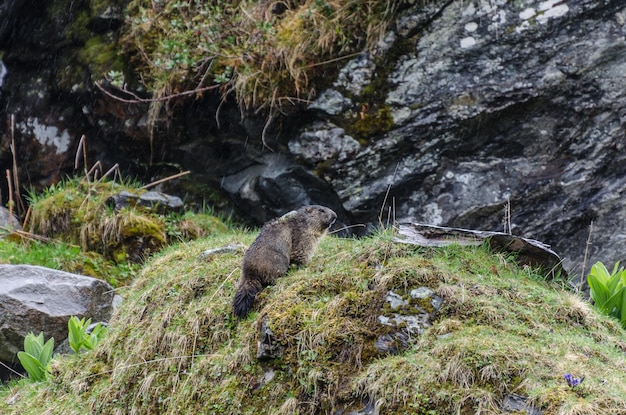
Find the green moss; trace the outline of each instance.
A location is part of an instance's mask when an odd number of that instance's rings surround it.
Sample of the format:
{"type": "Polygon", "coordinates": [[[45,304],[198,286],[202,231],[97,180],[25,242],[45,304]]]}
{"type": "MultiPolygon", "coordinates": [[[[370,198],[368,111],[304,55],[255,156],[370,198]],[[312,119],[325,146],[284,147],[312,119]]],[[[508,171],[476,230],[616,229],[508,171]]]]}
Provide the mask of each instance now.
{"type": "Polygon", "coordinates": [[[394,69],[393,65],[399,57],[410,53],[414,48],[413,42],[409,39],[400,38],[396,40],[388,51],[375,59],[376,69],[370,83],[363,87],[358,97],[352,97],[360,111],[354,118],[347,123],[340,123],[343,128],[363,145],[367,145],[371,138],[375,138],[389,131],[395,124],[389,107],[379,105],[385,101],[389,90],[389,76],[394,69]]]}
{"type": "Polygon", "coordinates": [[[358,140],[363,144],[367,143],[369,138],[381,135],[390,130],[394,124],[389,107],[383,107],[376,110],[364,110],[360,115],[346,130],[349,134],[358,140]]]}
{"type": "Polygon", "coordinates": [[[94,75],[98,76],[102,76],[111,70],[123,70],[124,66],[124,62],[120,53],[117,43],[108,35],[93,36],[88,39],[80,52],[79,57],[83,63],[91,67],[94,71],[94,75]]]}
{"type": "MultiPolygon", "coordinates": [[[[143,262],[148,256],[174,241],[195,239],[225,229],[225,225],[219,219],[207,214],[186,213],[183,217],[176,216],[164,217],[155,212],[144,209],[131,207],[117,211],[110,208],[107,203],[108,198],[125,190],[137,194],[144,192],[137,183],[118,183],[105,180],[93,184],[85,180],[77,178],[67,180],[51,187],[41,194],[30,196],[32,212],[29,228],[30,232],[61,240],[81,248],[83,252],[94,252],[121,265],[131,262],[136,263],[143,262]]],[[[125,283],[128,278],[118,278],[116,282],[125,283]]],[[[84,270],[92,275],[88,267],[84,270]]]]}
{"type": "Polygon", "coordinates": [[[73,2],[53,1],[47,8],[49,19],[54,22],[68,22],[63,28],[64,46],[57,60],[59,78],[59,82],[68,89],[83,86],[88,82],[101,80],[111,71],[124,72],[128,71],[127,59],[122,52],[118,37],[118,32],[114,30],[104,33],[96,33],[92,31],[92,22],[109,8],[114,7],[123,7],[126,2],[125,0],[117,0],[110,2],[99,1],[79,2],[73,2]]]}

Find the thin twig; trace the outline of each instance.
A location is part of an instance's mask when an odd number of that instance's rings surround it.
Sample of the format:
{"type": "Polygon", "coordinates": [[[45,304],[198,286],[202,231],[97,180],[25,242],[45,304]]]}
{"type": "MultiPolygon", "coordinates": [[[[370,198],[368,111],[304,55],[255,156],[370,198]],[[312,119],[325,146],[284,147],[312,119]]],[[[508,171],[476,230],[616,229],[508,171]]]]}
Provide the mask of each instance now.
{"type": "Polygon", "coordinates": [[[29,205],[29,206],[26,212],[22,227],[24,229],[26,229],[32,213],[32,205],[29,205]]]}
{"type": "Polygon", "coordinates": [[[146,189],[161,183],[178,178],[191,173],[191,172],[192,171],[189,170],[182,172],[173,175],[150,183],[146,185],[141,187],[140,189],[146,189]]]}
{"type": "Polygon", "coordinates": [[[218,88],[222,85],[214,85],[195,89],[178,93],[172,94],[157,98],[142,98],[138,96],[130,91],[123,89],[118,89],[122,92],[131,96],[133,96],[133,99],[126,99],[112,93],[106,90],[101,84],[101,82],[96,82],[95,84],[103,93],[112,98],[118,101],[126,103],[144,103],[161,102],[168,101],[175,98],[187,96],[200,93],[218,88]]]}
{"type": "Polygon", "coordinates": [[[15,374],[23,378],[27,378],[23,374],[18,372],[12,368],[1,361],[0,362],[0,366],[2,366],[6,369],[15,374]]]}
{"type": "Polygon", "coordinates": [[[511,207],[510,198],[507,198],[507,203],[505,204],[503,224],[503,232],[512,235],[511,222],[511,207]]]}
{"type": "Polygon", "coordinates": [[[78,170],[79,162],[79,156],[81,153],[82,148],[84,143],[85,138],[86,138],[84,134],[83,134],[80,139],[79,141],[77,150],[75,155],[75,159],[74,170],[78,170]]]}
{"type": "Polygon", "coordinates": [[[378,218],[379,220],[379,224],[382,228],[383,226],[382,219],[385,206],[392,186],[395,181],[395,178],[398,170],[399,164],[400,163],[397,163],[391,181],[388,186],[381,207],[378,218]]]}
{"type": "Polygon", "coordinates": [[[274,152],[274,150],[267,144],[266,139],[266,134],[272,122],[273,122],[274,115],[270,110],[270,114],[269,114],[263,129],[262,132],[261,137],[263,145],[269,149],[270,151],[274,152]]]}
{"type": "Polygon", "coordinates": [[[85,172],[85,175],[88,182],[90,182],[91,173],[92,174],[94,174],[94,178],[96,177],[95,174],[95,173],[99,168],[101,172],[102,170],[102,165],[100,161],[97,161],[89,170],[85,172]]]}
{"type": "Polygon", "coordinates": [[[351,225],[342,227],[329,232],[327,233],[332,234],[340,232],[351,228],[362,227],[366,228],[368,226],[364,224],[357,224],[355,225],[351,225]]]}
{"type": "Polygon", "coordinates": [[[15,142],[15,117],[13,113],[11,116],[11,123],[10,127],[11,133],[11,140],[10,149],[12,154],[13,170],[13,182],[14,186],[15,198],[17,205],[19,215],[26,209],[19,190],[20,189],[18,172],[17,159],[17,154],[15,142]]]}
{"type": "Polygon", "coordinates": [[[100,183],[101,181],[112,173],[113,173],[114,171],[115,175],[113,179],[114,181],[118,174],[122,175],[121,174],[119,170],[119,165],[117,162],[115,165],[111,167],[108,171],[104,173],[100,179],[99,178],[95,184],[100,183]]]}
{"type": "Polygon", "coordinates": [[[0,230],[3,230],[13,234],[15,234],[25,238],[44,242],[58,243],[62,243],[60,241],[50,238],[25,231],[16,229],[12,229],[5,227],[0,227],[0,230]]]}
{"type": "Polygon", "coordinates": [[[582,292],[582,288],[584,284],[585,278],[584,279],[585,274],[586,266],[588,255],[589,248],[591,244],[591,238],[593,227],[593,221],[591,221],[589,227],[589,232],[585,248],[583,262],[581,272],[581,277],[580,282],[578,288],[578,293],[582,292]]]}
{"type": "Polygon", "coordinates": [[[9,169],[6,170],[6,175],[8,187],[8,194],[9,200],[8,204],[9,208],[9,225],[12,229],[13,208],[14,204],[13,197],[12,184],[11,173],[9,169]]]}

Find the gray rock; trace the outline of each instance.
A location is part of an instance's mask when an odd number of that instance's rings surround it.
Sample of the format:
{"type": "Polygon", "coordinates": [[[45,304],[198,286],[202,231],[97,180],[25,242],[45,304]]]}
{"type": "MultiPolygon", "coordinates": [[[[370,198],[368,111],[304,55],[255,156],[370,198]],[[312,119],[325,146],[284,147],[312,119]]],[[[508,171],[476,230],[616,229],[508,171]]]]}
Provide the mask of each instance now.
{"type": "Polygon", "coordinates": [[[502,405],[502,409],[507,412],[518,413],[523,413],[527,415],[540,415],[543,413],[541,410],[534,407],[526,402],[527,398],[521,395],[512,393],[506,396],[503,401],[502,405]]]}
{"type": "MultiPolygon", "coordinates": [[[[562,256],[564,267],[574,274],[579,273],[591,221],[593,225],[588,263],[600,260],[612,264],[626,255],[623,239],[626,210],[622,202],[626,188],[626,159],[623,138],[626,134],[626,52],[625,3],[615,0],[600,2],[585,0],[574,2],[446,2],[424,7],[418,4],[404,11],[399,18],[398,39],[411,45],[394,58],[384,99],[394,119],[394,126],[385,134],[375,137],[346,160],[335,162],[324,176],[355,222],[376,223],[381,210],[392,208],[396,221],[495,231],[502,230],[505,206],[510,200],[512,233],[546,242],[562,256]]],[[[340,126],[351,120],[334,118],[333,122],[340,126]]],[[[345,72],[356,65],[351,61],[345,72]]]]}
{"type": "Polygon", "coordinates": [[[105,203],[112,208],[119,210],[126,207],[137,206],[151,210],[161,214],[174,213],[182,213],[184,206],[182,200],[178,197],[155,191],[150,191],[139,195],[128,191],[123,191],[108,198],[105,203]]]}
{"type": "Polygon", "coordinates": [[[421,288],[411,290],[409,294],[410,294],[411,298],[417,300],[429,299],[431,304],[435,311],[438,311],[442,303],[442,299],[436,295],[434,291],[429,288],[425,287],[419,287],[421,288]]]}
{"type": "Polygon", "coordinates": [[[24,338],[30,332],[37,334],[42,331],[46,339],[54,336],[56,344],[60,344],[67,336],[67,323],[71,316],[90,318],[94,321],[108,321],[112,312],[113,288],[106,282],[93,278],[37,266],[23,265],[9,265],[1,264],[0,269],[0,360],[11,362],[16,361],[16,353],[23,349],[24,338]]]}
{"type": "Polygon", "coordinates": [[[338,91],[330,89],[328,89],[321,93],[319,97],[309,105],[308,109],[314,109],[322,111],[330,115],[337,115],[349,108],[352,104],[351,100],[345,97],[338,91]]]}
{"type": "MultiPolygon", "coordinates": [[[[394,240],[397,242],[415,244],[420,246],[433,247],[447,246],[453,244],[477,246],[486,243],[494,250],[500,252],[510,252],[515,254],[516,261],[523,265],[529,265],[542,271],[546,277],[552,278],[558,275],[565,277],[569,276],[562,266],[562,259],[550,247],[542,242],[501,232],[480,231],[457,228],[442,227],[430,225],[411,223],[401,223],[397,225],[398,235],[394,240]]],[[[429,296],[429,289],[422,288],[418,290],[412,290],[410,295],[414,298],[425,298],[429,296]]]]}
{"type": "Polygon", "coordinates": [[[19,220],[16,216],[11,214],[11,212],[6,208],[0,205],[0,231],[21,230],[22,228],[21,224],[19,220]]]}
{"type": "Polygon", "coordinates": [[[346,91],[353,96],[358,96],[361,94],[363,87],[372,81],[376,66],[369,55],[370,54],[364,53],[349,61],[345,67],[341,69],[336,81],[335,81],[333,85],[338,88],[346,91]]]}
{"type": "Polygon", "coordinates": [[[264,315],[261,319],[261,323],[259,326],[259,339],[257,353],[257,359],[262,360],[277,359],[282,357],[284,352],[284,348],[276,339],[270,327],[268,315],[264,315]]]}
{"type": "Polygon", "coordinates": [[[390,332],[379,335],[374,345],[378,352],[382,354],[394,354],[406,349],[409,345],[412,337],[421,334],[430,326],[442,302],[441,298],[435,295],[434,291],[425,286],[410,290],[408,295],[403,296],[392,291],[388,292],[385,298],[392,312],[378,315],[378,323],[391,328],[390,332]]]}
{"type": "Polygon", "coordinates": [[[292,159],[283,154],[271,153],[262,156],[256,163],[234,173],[222,177],[221,184],[222,188],[234,197],[239,206],[254,213],[250,215],[260,224],[264,223],[285,213],[303,206],[317,203],[332,208],[338,215],[338,220],[334,226],[339,227],[346,219],[345,214],[336,196],[330,192],[326,183],[298,164],[292,159]]]}
{"type": "Polygon", "coordinates": [[[295,138],[288,143],[291,153],[300,157],[310,163],[316,163],[328,160],[334,160],[343,161],[347,160],[360,149],[360,144],[353,138],[345,133],[345,130],[331,123],[317,123],[312,125],[310,129],[302,131],[299,136],[295,138]]]}
{"type": "Polygon", "coordinates": [[[389,291],[385,299],[392,309],[394,310],[404,306],[408,305],[408,301],[404,300],[401,296],[391,291],[389,291]]]}

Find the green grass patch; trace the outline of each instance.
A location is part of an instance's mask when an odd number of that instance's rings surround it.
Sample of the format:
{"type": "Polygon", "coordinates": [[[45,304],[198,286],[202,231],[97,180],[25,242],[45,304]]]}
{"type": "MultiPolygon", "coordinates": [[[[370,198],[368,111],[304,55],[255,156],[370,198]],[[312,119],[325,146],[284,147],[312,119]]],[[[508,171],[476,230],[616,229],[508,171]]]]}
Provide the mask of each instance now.
{"type": "Polygon", "coordinates": [[[500,405],[507,394],[517,392],[545,414],[619,414],[626,406],[626,383],[625,332],[616,321],[598,314],[589,304],[556,284],[546,281],[505,256],[491,253],[486,249],[454,246],[441,249],[425,249],[393,242],[391,235],[385,232],[365,239],[324,238],[312,262],[306,268],[294,269],[258,296],[254,311],[245,321],[232,318],[231,301],[240,271],[242,252],[228,252],[198,259],[205,250],[235,243],[251,244],[256,233],[227,231],[167,248],[148,262],[133,285],[127,288],[125,303],[117,310],[105,337],[92,352],[53,362],[51,379],[37,384],[20,384],[0,389],[0,413],[15,414],[64,413],[135,414],[247,414],[270,413],[295,414],[333,413],[339,409],[358,409],[366,401],[374,402],[379,413],[392,414],[502,413],[500,405]],[[424,285],[444,299],[436,320],[423,334],[412,337],[408,349],[394,355],[380,354],[374,346],[377,336],[388,330],[378,323],[389,289],[401,294],[424,285]],[[282,359],[257,361],[258,322],[266,316],[276,339],[285,349],[282,359]],[[563,377],[568,373],[586,380],[571,388],[563,377]]]}
{"type": "Polygon", "coordinates": [[[134,279],[140,269],[139,265],[126,262],[119,263],[106,259],[100,254],[92,251],[84,253],[79,246],[69,244],[57,241],[51,242],[46,242],[31,240],[21,240],[14,238],[0,239],[0,263],[37,265],[64,271],[98,278],[106,281],[114,287],[125,285],[134,279]]]}

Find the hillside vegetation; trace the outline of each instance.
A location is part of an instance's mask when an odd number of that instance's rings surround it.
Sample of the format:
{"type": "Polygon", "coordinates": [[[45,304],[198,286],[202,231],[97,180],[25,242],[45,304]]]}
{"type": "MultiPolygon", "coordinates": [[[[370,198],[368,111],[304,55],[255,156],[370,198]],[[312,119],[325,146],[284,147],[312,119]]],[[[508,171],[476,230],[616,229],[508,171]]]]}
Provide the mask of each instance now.
{"type": "MultiPolygon", "coordinates": [[[[242,110],[263,110],[272,114],[308,100],[322,86],[328,82],[329,73],[336,71],[338,61],[343,61],[374,47],[382,36],[398,9],[399,1],[361,0],[303,0],[279,2],[269,1],[164,1],[132,0],[128,6],[123,45],[146,88],[157,98],[185,95],[198,95],[210,89],[218,89],[224,99],[233,95],[242,110]]],[[[107,75],[112,84],[121,86],[126,80],[121,72],[112,71],[107,75]]],[[[153,105],[153,112],[160,108],[153,105]]]]}
{"type": "Polygon", "coordinates": [[[119,291],[126,299],[113,317],[109,331],[95,350],[76,356],[65,356],[54,360],[52,379],[41,383],[17,382],[0,390],[0,413],[7,414],[318,414],[345,413],[370,405],[383,414],[500,414],[503,399],[511,394],[527,397],[526,402],[548,414],[613,414],[626,412],[626,367],[624,330],[615,322],[596,313],[589,304],[563,288],[562,281],[547,282],[531,270],[517,266],[513,258],[491,253],[485,248],[452,247],[437,249],[426,249],[394,242],[390,231],[359,240],[325,237],[309,267],[294,270],[260,294],[253,314],[241,322],[232,317],[230,305],[243,253],[241,249],[199,258],[205,250],[238,243],[250,244],[257,233],[227,230],[202,239],[169,247],[146,264],[133,284],[119,291]],[[415,287],[430,287],[444,301],[431,327],[422,334],[412,337],[407,348],[395,354],[381,354],[373,344],[383,330],[377,316],[389,312],[384,298],[390,289],[402,296],[415,287]],[[257,361],[258,322],[266,315],[276,340],[285,348],[281,359],[257,361]],[[567,374],[585,380],[572,387],[563,377],[567,374]]]}

